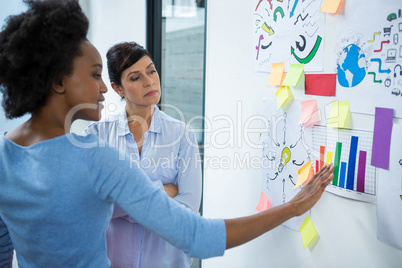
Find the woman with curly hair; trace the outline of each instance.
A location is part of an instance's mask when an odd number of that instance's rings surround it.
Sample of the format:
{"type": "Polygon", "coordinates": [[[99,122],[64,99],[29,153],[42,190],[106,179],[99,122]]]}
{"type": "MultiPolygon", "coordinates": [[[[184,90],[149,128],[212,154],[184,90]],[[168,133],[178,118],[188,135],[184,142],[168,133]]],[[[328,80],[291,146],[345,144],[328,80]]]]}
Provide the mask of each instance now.
{"type": "Polygon", "coordinates": [[[224,250],[244,243],[266,232],[292,217],[303,214],[316,203],[331,180],[333,168],[329,166],[322,168],[290,202],[255,215],[228,220],[203,218],[182,207],[149,182],[147,175],[128,161],[116,161],[119,157],[118,150],[99,144],[97,137],[92,134],[84,137],[69,133],[72,122],[77,119],[99,120],[104,93],[108,90],[101,77],[102,61],[97,49],[86,39],[88,22],[76,0],[25,0],[29,8],[25,13],[9,18],[0,35],[0,87],[3,94],[3,107],[8,118],[14,118],[30,113],[31,119],[0,137],[0,267],[11,267],[14,248],[21,267],[107,267],[111,264],[106,255],[105,231],[112,214],[113,204],[117,203],[131,217],[191,256],[205,258],[222,255],[224,250]]]}

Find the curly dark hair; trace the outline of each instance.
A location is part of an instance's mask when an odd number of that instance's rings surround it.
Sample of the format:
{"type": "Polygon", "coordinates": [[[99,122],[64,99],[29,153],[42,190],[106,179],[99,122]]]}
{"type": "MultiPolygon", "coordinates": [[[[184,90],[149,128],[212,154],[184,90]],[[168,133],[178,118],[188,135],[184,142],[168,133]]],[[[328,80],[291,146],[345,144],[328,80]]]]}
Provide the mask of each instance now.
{"type": "Polygon", "coordinates": [[[122,72],[134,64],[144,56],[147,56],[152,59],[150,53],[144,48],[136,42],[123,42],[113,45],[108,51],[106,56],[107,58],[107,63],[108,71],[110,82],[112,82],[121,87],[121,78],[122,72]]]}
{"type": "Polygon", "coordinates": [[[28,6],[28,10],[18,15],[8,17],[0,35],[0,90],[3,94],[2,105],[6,113],[6,117],[10,119],[19,117],[27,113],[33,113],[45,102],[53,84],[61,82],[63,76],[71,74],[74,58],[80,54],[80,43],[86,39],[89,23],[77,0],[23,0],[28,6]]]}

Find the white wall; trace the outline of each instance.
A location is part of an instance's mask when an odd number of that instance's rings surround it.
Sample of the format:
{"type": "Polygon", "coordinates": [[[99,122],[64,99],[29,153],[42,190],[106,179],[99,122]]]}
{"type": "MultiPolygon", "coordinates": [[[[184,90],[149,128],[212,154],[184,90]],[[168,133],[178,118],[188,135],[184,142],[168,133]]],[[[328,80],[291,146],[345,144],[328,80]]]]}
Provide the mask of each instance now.
{"type": "MultiPolygon", "coordinates": [[[[119,111],[124,108],[124,104],[110,86],[106,64],[106,51],[113,45],[119,42],[126,41],[135,41],[145,46],[146,38],[146,0],[81,0],[79,1],[90,22],[90,26],[88,34],[88,38],[95,46],[99,51],[102,57],[104,67],[102,75],[105,82],[108,86],[108,91],[105,95],[105,108],[102,115],[103,118],[115,114],[119,111]]],[[[0,25],[3,25],[4,19],[10,15],[19,13],[27,9],[21,0],[0,0],[0,25]]],[[[4,111],[0,108],[0,132],[9,131],[27,120],[29,115],[13,120],[7,120],[4,115],[4,111]]],[[[80,134],[90,122],[78,120],[72,125],[72,132],[80,134]]]]}
{"type": "MultiPolygon", "coordinates": [[[[0,0],[0,28],[2,28],[4,24],[5,20],[8,16],[18,14],[27,9],[22,3],[22,1],[18,1],[0,0]]],[[[3,108],[1,106],[0,111],[0,132],[6,132],[16,127],[27,120],[30,116],[26,116],[16,119],[10,120],[6,118],[3,108]]],[[[14,252],[14,257],[12,267],[18,267],[18,265],[15,254],[14,252]]],[[[2,100],[2,96],[0,93],[0,103],[2,100]]]]}
{"type": "MultiPolygon", "coordinates": [[[[262,172],[257,168],[250,167],[234,168],[235,159],[245,159],[249,153],[250,158],[260,157],[261,151],[247,144],[247,140],[256,141],[258,134],[245,135],[243,131],[247,126],[246,122],[251,116],[262,113],[262,99],[266,97],[274,97],[274,88],[266,86],[269,75],[264,73],[253,73],[251,60],[254,56],[251,49],[253,1],[239,1],[222,0],[208,2],[207,10],[206,85],[206,118],[211,123],[206,135],[203,211],[205,217],[215,217],[232,218],[256,213],[256,207],[261,191],[261,180],[262,172]],[[223,117],[231,118],[233,125],[227,122],[223,117]],[[231,162],[231,164],[222,161],[219,169],[218,160],[231,162]],[[231,146],[224,146],[226,142],[231,142],[231,146]],[[229,130],[230,126],[234,130],[232,135],[229,130]]],[[[321,200],[312,210],[315,225],[320,237],[314,248],[303,248],[300,233],[281,226],[245,245],[227,251],[224,256],[203,261],[203,268],[224,267],[238,268],[251,267],[256,268],[265,267],[400,267],[402,260],[402,252],[377,240],[376,235],[377,222],[375,205],[346,199],[325,192],[321,200]]],[[[373,125],[373,116],[352,114],[352,119],[356,127],[364,129],[373,125]]],[[[331,16],[326,16],[326,51],[333,51],[331,44],[331,16]]],[[[325,62],[324,72],[333,72],[329,66],[333,66],[331,62],[325,62]]]]}
{"type": "MultiPolygon", "coordinates": [[[[107,71],[106,60],[106,52],[112,46],[117,43],[125,41],[134,41],[146,47],[146,0],[80,0],[81,5],[90,22],[90,26],[88,35],[88,39],[92,42],[99,51],[102,57],[103,63],[103,69],[102,78],[108,87],[108,91],[105,95],[105,108],[102,112],[102,118],[106,118],[117,113],[123,109],[125,105],[111,87],[107,71]]],[[[80,134],[90,122],[78,120],[73,125],[71,131],[80,134]]]]}
{"type": "MultiPolygon", "coordinates": [[[[4,24],[5,20],[8,16],[18,14],[25,10],[26,10],[25,4],[24,6],[22,2],[23,1],[18,1],[0,0],[0,28],[2,28],[4,24]]],[[[29,116],[25,116],[21,118],[10,120],[5,117],[4,111],[2,107],[0,109],[0,132],[5,132],[9,131],[24,122],[29,118],[29,116]]],[[[2,94],[0,94],[0,104],[2,100],[2,94]]]]}

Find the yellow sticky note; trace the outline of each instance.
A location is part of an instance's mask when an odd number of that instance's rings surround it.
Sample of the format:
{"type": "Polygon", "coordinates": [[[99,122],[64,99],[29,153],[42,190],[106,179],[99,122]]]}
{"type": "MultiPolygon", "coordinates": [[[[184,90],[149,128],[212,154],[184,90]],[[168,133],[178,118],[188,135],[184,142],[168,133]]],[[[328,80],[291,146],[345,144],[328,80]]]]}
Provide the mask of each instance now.
{"type": "Polygon", "coordinates": [[[281,63],[272,63],[272,65],[270,77],[268,83],[268,85],[281,85],[284,78],[285,73],[284,75],[285,63],[283,62],[281,63]]]}
{"type": "Polygon", "coordinates": [[[333,101],[331,105],[331,110],[329,119],[327,125],[327,127],[338,128],[345,128],[349,117],[349,101],[333,101]]]}
{"type": "Polygon", "coordinates": [[[291,93],[289,87],[290,86],[281,86],[275,94],[277,97],[277,109],[278,109],[291,97],[291,93]]]}
{"type": "Polygon", "coordinates": [[[299,230],[301,234],[304,247],[305,249],[312,241],[313,243],[314,239],[318,237],[318,234],[312,221],[310,217],[307,215],[305,219],[299,228],[299,230]]]}
{"type": "Polygon", "coordinates": [[[266,196],[264,192],[261,192],[260,199],[258,204],[256,208],[259,212],[261,212],[270,208],[271,208],[272,205],[270,199],[266,196]]]}
{"type": "Polygon", "coordinates": [[[311,160],[310,160],[298,170],[298,178],[296,184],[293,189],[294,189],[300,186],[301,184],[306,183],[309,181],[314,174],[314,169],[313,171],[311,160]]]}
{"type": "Polygon", "coordinates": [[[301,104],[301,110],[302,108],[301,117],[299,123],[300,124],[309,125],[313,123],[315,123],[319,121],[319,114],[317,108],[317,103],[316,99],[310,99],[312,100],[302,101],[301,104]]]}
{"type": "Polygon", "coordinates": [[[289,70],[286,75],[284,80],[283,81],[282,85],[293,86],[297,86],[301,81],[300,77],[304,76],[304,64],[291,64],[289,70]]]}
{"type": "Polygon", "coordinates": [[[324,0],[324,1],[320,9],[319,10],[324,12],[331,13],[336,13],[342,0],[324,0]]]}
{"type": "Polygon", "coordinates": [[[329,152],[328,150],[327,154],[326,165],[328,165],[332,162],[333,158],[333,152],[329,152]]]}

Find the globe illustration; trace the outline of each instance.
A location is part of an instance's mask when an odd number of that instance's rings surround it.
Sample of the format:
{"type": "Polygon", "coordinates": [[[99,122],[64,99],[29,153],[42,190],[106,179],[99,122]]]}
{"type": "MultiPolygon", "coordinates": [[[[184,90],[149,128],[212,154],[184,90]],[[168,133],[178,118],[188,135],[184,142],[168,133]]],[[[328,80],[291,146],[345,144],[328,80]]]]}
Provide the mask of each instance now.
{"type": "Polygon", "coordinates": [[[353,87],[361,83],[364,78],[366,74],[366,64],[365,55],[357,45],[353,44],[349,44],[348,46],[344,48],[338,60],[338,81],[341,86],[346,87],[353,87]]]}

